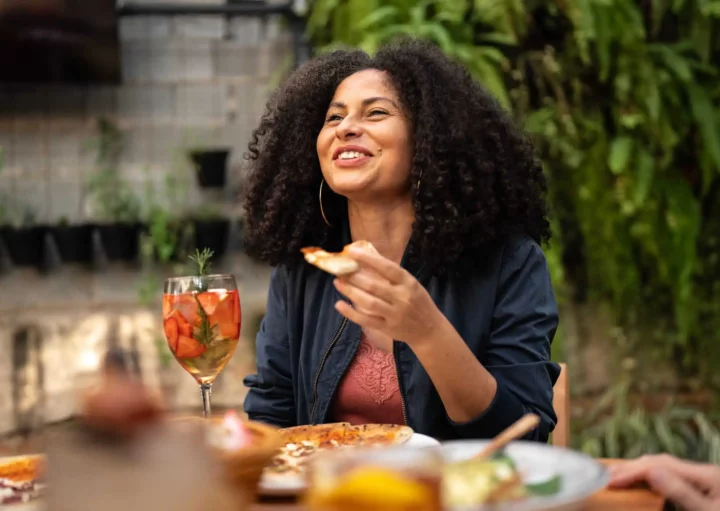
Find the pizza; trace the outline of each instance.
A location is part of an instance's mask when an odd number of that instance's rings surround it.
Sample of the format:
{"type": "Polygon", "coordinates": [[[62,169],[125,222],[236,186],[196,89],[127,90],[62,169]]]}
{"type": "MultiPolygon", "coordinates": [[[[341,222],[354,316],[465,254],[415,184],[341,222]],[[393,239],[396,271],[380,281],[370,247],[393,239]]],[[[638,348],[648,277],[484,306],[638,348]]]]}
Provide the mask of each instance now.
{"type": "Polygon", "coordinates": [[[301,249],[305,259],[309,263],[323,270],[336,276],[348,275],[359,270],[359,264],[349,256],[349,249],[352,247],[359,247],[365,250],[375,251],[374,245],[367,241],[357,241],[344,247],[342,252],[328,252],[319,247],[306,247],[301,249]]]}
{"type": "Polygon", "coordinates": [[[41,495],[44,488],[45,457],[41,455],[24,455],[0,460],[0,505],[4,505],[27,502],[41,495]]]}
{"type": "Polygon", "coordinates": [[[354,426],[348,423],[332,423],[313,426],[299,426],[280,430],[285,444],[266,469],[266,473],[270,475],[296,475],[302,473],[309,460],[319,452],[343,448],[386,446],[403,444],[408,441],[413,434],[413,430],[407,426],[384,424],[371,424],[354,426]]]}

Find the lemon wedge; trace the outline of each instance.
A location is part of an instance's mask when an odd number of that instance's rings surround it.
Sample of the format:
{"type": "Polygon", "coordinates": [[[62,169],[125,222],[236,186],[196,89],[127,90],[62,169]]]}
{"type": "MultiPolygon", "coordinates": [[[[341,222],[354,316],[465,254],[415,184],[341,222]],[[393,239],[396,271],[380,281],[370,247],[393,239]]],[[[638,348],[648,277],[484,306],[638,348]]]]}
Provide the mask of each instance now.
{"type": "Polygon", "coordinates": [[[380,468],[368,467],[358,469],[349,473],[330,488],[316,488],[310,491],[307,500],[311,509],[340,510],[344,509],[382,511],[386,510],[399,511],[417,509],[421,509],[433,500],[432,492],[424,485],[390,470],[380,468]]]}

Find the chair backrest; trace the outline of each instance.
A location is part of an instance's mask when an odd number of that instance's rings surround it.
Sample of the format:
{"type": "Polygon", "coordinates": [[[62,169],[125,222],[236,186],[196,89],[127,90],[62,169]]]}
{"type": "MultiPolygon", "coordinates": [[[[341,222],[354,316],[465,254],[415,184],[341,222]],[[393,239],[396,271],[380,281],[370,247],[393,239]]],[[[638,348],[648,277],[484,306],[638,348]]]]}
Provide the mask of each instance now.
{"type": "Polygon", "coordinates": [[[557,423],[552,435],[552,444],[561,447],[569,447],[570,443],[570,399],[569,384],[566,364],[560,363],[561,372],[554,386],[554,393],[553,404],[554,410],[557,416],[557,423]]]}

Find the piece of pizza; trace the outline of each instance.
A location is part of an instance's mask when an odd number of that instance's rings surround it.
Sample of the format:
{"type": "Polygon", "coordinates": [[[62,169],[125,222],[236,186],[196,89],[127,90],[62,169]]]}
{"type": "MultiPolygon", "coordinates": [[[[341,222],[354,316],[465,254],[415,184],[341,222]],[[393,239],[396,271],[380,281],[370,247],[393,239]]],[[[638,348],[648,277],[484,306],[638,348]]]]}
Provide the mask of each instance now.
{"type": "Polygon", "coordinates": [[[5,461],[0,461],[0,478],[12,480],[17,482],[30,481],[38,478],[43,474],[45,465],[45,457],[42,455],[27,455],[9,458],[5,461]]]}
{"type": "Polygon", "coordinates": [[[332,423],[313,426],[307,425],[288,428],[280,430],[285,444],[273,459],[267,471],[272,474],[297,474],[302,472],[309,459],[319,451],[332,449],[341,446],[344,440],[345,430],[350,427],[350,423],[332,423]]]}
{"type": "Polygon", "coordinates": [[[346,442],[350,443],[354,443],[361,446],[385,446],[400,445],[406,443],[412,436],[414,432],[410,427],[402,425],[386,424],[367,424],[348,427],[345,433],[346,442]]]}
{"type": "Polygon", "coordinates": [[[308,462],[319,452],[343,448],[389,446],[402,444],[408,441],[413,434],[413,430],[407,426],[380,424],[373,424],[353,426],[348,423],[332,423],[313,426],[299,426],[280,430],[286,443],[267,469],[267,473],[274,475],[284,474],[289,475],[295,475],[303,473],[308,462]]]}
{"type": "Polygon", "coordinates": [[[301,249],[305,259],[309,263],[327,272],[336,276],[348,275],[359,270],[359,263],[348,255],[350,247],[358,247],[364,250],[377,252],[374,247],[369,241],[357,241],[344,247],[342,252],[335,253],[326,251],[320,247],[306,247],[301,249]]]}

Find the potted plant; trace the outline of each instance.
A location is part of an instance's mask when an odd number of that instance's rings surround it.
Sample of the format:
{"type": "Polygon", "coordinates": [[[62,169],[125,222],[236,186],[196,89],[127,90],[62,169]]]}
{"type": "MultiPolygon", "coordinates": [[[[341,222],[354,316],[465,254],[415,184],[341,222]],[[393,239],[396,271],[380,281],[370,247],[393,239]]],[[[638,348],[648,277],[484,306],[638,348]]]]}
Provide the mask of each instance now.
{"type": "Polygon", "coordinates": [[[15,266],[24,267],[35,267],[39,268],[44,265],[45,257],[45,239],[47,232],[47,227],[35,224],[35,213],[26,208],[20,218],[19,222],[6,226],[3,230],[3,241],[5,245],[10,259],[15,266]]]}
{"type": "Polygon", "coordinates": [[[197,148],[189,151],[188,156],[195,170],[198,184],[202,188],[224,188],[226,183],[227,167],[227,161],[230,153],[230,149],[224,148],[197,148]]]}
{"type": "Polygon", "coordinates": [[[93,237],[95,226],[91,224],[83,224],[71,225],[66,217],[62,217],[56,226],[50,228],[50,233],[58,250],[61,260],[67,263],[90,264],[93,260],[94,251],[93,242],[93,237]]]}
{"type": "Polygon", "coordinates": [[[226,217],[217,208],[207,205],[198,210],[193,216],[192,224],[194,231],[194,247],[202,249],[206,248],[212,251],[216,258],[221,258],[227,250],[229,238],[230,226],[230,220],[226,217]]]}
{"type": "Polygon", "coordinates": [[[91,198],[94,212],[99,221],[97,227],[104,253],[109,261],[134,261],[138,256],[140,225],[140,201],[128,184],[121,179],[117,170],[117,162],[123,146],[122,135],[118,128],[108,121],[102,119],[98,121],[99,135],[92,141],[96,154],[96,172],[88,179],[88,192],[91,198]]]}
{"type": "Polygon", "coordinates": [[[164,178],[162,190],[158,191],[152,180],[148,178],[146,185],[143,216],[146,227],[143,232],[142,240],[143,248],[143,257],[145,262],[151,261],[163,263],[185,261],[192,248],[192,226],[189,222],[183,221],[184,211],[188,202],[188,191],[187,180],[182,178],[182,172],[169,172],[164,178]],[[158,197],[164,199],[159,202],[158,197]]]}

